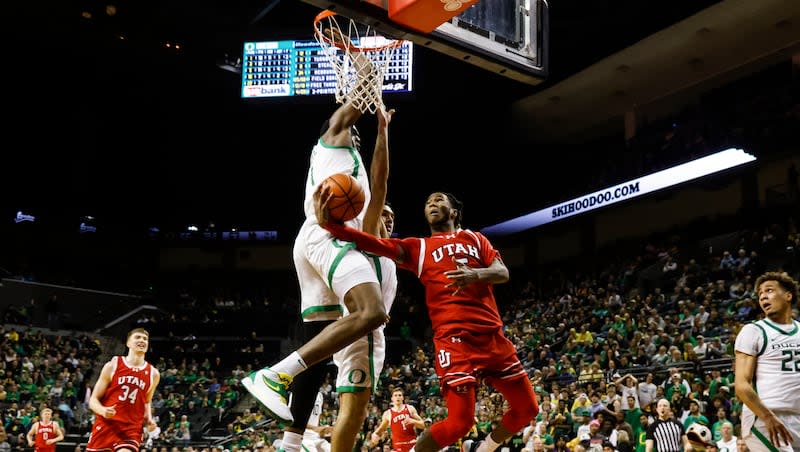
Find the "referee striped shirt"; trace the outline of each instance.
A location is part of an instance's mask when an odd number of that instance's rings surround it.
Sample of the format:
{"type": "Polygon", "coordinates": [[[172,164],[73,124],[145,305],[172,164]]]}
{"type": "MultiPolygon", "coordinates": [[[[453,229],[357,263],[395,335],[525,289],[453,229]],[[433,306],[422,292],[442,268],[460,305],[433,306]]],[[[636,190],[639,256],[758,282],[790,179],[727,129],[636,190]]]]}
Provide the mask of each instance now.
{"type": "Polygon", "coordinates": [[[653,423],[649,425],[647,430],[646,439],[654,441],[654,451],[659,452],[684,452],[683,442],[684,428],[682,424],[673,419],[665,420],[658,419],[653,423]]]}

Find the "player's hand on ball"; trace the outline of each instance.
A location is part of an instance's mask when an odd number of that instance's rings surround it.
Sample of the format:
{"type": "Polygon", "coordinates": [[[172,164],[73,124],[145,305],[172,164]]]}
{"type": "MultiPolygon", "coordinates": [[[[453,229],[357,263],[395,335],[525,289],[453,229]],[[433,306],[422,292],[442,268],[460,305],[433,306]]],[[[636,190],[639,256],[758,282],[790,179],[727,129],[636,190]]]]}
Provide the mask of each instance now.
{"type": "Polygon", "coordinates": [[[329,222],[330,218],[328,209],[328,205],[331,195],[329,186],[325,184],[321,184],[314,193],[313,198],[317,220],[319,225],[323,226],[329,222]]]}

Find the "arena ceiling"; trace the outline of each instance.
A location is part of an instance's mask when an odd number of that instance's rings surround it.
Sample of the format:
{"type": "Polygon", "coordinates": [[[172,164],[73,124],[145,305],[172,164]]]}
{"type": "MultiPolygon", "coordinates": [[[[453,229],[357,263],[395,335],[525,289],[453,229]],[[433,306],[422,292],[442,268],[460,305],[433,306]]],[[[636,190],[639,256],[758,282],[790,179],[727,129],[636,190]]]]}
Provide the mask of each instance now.
{"type": "MultiPolygon", "coordinates": [[[[286,102],[270,105],[244,104],[239,97],[239,76],[219,67],[238,56],[245,39],[308,38],[315,8],[298,0],[228,2],[221,0],[77,0],[65,2],[13,2],[4,16],[8,39],[4,40],[7,119],[1,128],[9,145],[3,156],[7,171],[0,184],[4,198],[2,216],[21,208],[70,216],[92,213],[119,222],[183,224],[211,220],[279,229],[290,235],[299,223],[301,190],[295,187],[304,172],[308,143],[332,105],[306,102],[286,102]]],[[[482,184],[471,183],[476,161],[459,158],[420,182],[418,159],[469,145],[477,124],[490,128],[497,111],[511,109],[533,138],[560,141],[622,128],[621,114],[632,109],[666,111],[722,79],[737,77],[797,51],[800,2],[774,0],[695,0],[611,1],[559,0],[550,2],[550,76],[536,87],[518,83],[442,55],[419,51],[418,94],[399,101],[390,192],[404,195],[395,202],[402,214],[416,218],[424,195],[434,188],[458,192],[471,208],[468,215],[475,228],[509,218],[506,212],[537,208],[543,195],[553,198],[555,172],[545,171],[525,180],[525,207],[514,197],[495,194],[519,189],[509,177],[482,184]],[[494,201],[492,208],[478,208],[488,192],[494,201]]],[[[480,170],[501,176],[515,166],[518,149],[503,150],[480,159],[480,170]]]]}

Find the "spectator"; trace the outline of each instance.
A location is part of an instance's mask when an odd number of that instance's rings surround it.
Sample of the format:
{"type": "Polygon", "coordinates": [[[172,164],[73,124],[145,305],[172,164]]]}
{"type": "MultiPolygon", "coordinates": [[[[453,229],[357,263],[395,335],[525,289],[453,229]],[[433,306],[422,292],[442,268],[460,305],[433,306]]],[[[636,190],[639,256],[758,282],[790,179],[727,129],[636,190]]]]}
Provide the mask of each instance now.
{"type": "Polygon", "coordinates": [[[733,433],[734,431],[734,425],[729,421],[725,421],[721,427],[721,438],[716,441],[716,445],[720,451],[726,450],[727,451],[737,451],[738,439],[733,433]]]}
{"type": "Polygon", "coordinates": [[[622,409],[627,411],[639,407],[638,381],[632,374],[628,373],[624,377],[618,378],[615,382],[615,386],[621,388],[621,395],[622,409]],[[630,399],[633,399],[634,405],[630,406],[630,399]]]}
{"type": "Polygon", "coordinates": [[[736,267],[736,263],[734,258],[728,250],[724,250],[721,261],[719,266],[720,270],[728,271],[732,271],[736,267]]]}
{"type": "Polygon", "coordinates": [[[688,401],[689,411],[683,422],[684,427],[687,428],[691,425],[695,423],[699,423],[708,427],[710,424],[707,417],[701,413],[700,408],[700,403],[696,400],[692,399],[688,401]]]}
{"type": "Polygon", "coordinates": [[[696,356],[697,360],[702,360],[706,358],[708,354],[708,345],[705,341],[704,336],[698,334],[696,337],[697,344],[693,348],[694,355],[696,356]]]}
{"type": "Polygon", "coordinates": [[[656,386],[653,382],[654,376],[652,372],[648,372],[645,377],[645,381],[639,383],[638,388],[638,394],[639,406],[642,407],[650,405],[650,403],[654,401],[656,396],[656,386]]]}

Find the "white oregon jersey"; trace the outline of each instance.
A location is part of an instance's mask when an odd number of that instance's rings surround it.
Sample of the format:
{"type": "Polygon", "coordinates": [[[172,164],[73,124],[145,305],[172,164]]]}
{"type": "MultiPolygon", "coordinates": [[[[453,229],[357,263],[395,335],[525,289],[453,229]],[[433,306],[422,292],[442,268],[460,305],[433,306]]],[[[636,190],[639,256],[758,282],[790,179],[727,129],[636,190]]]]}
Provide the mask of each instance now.
{"type": "MultiPolygon", "coordinates": [[[[734,350],[757,357],[757,361],[753,383],[759,398],[766,406],[778,414],[800,414],[800,378],[800,323],[793,320],[792,325],[779,325],[767,319],[763,319],[744,326],[737,336],[734,350]]],[[[754,416],[746,404],[743,408],[743,415],[754,416]]]]}
{"type": "MultiPolygon", "coordinates": [[[[304,210],[306,217],[312,219],[316,218],[313,201],[313,195],[320,183],[326,178],[336,173],[344,173],[352,176],[358,180],[365,192],[364,206],[369,205],[370,197],[370,189],[367,171],[360,154],[355,148],[347,146],[328,146],[320,138],[312,150],[305,188],[304,210]]],[[[360,230],[366,209],[365,207],[356,219],[346,223],[360,230]]]]}

